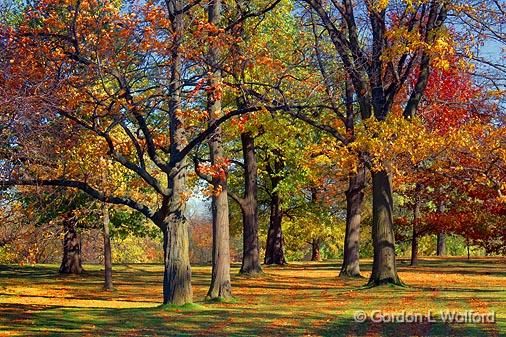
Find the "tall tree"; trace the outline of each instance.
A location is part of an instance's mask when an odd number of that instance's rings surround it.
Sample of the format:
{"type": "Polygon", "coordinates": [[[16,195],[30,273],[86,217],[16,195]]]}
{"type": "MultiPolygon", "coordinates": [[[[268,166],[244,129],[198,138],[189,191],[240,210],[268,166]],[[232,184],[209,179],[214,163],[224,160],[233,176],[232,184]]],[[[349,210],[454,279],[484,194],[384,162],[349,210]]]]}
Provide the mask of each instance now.
{"type": "Polygon", "coordinates": [[[279,151],[273,151],[272,157],[266,164],[266,170],[271,184],[272,190],[270,198],[270,210],[269,225],[266,244],[264,263],[268,265],[271,264],[275,264],[282,265],[286,263],[283,246],[284,244],[282,230],[282,224],[283,216],[282,203],[280,189],[281,188],[280,184],[283,179],[283,175],[285,164],[282,155],[279,151]]]}
{"type": "MultiPolygon", "coordinates": [[[[375,120],[384,121],[390,113],[397,95],[406,84],[406,79],[413,75],[418,67],[416,84],[409,94],[404,114],[408,118],[415,113],[426,85],[431,61],[436,56],[426,46],[431,46],[437,41],[439,32],[446,18],[449,4],[447,1],[432,1],[428,3],[415,4],[401,1],[395,4],[387,2],[361,2],[356,5],[350,0],[345,0],[327,5],[317,0],[306,0],[310,11],[318,17],[333,45],[335,52],[342,62],[343,70],[350,79],[362,119],[367,119],[374,115],[375,120]],[[405,39],[399,41],[395,32],[404,30],[411,34],[405,39]],[[399,44],[407,46],[404,50],[396,49],[399,44]],[[360,34],[360,30],[368,29],[368,34],[360,34]],[[360,26],[360,22],[368,21],[368,25],[360,26]],[[357,13],[366,13],[363,17],[357,13]],[[364,45],[371,46],[367,50],[364,45]]],[[[373,207],[373,233],[374,256],[373,269],[369,283],[375,285],[386,283],[400,284],[396,269],[392,212],[393,204],[391,181],[391,163],[382,161],[372,169],[373,207]]],[[[346,144],[350,143],[337,130],[325,125],[317,125],[322,129],[340,138],[346,144]]],[[[301,117],[316,125],[311,118],[306,115],[301,117]]]]}
{"type": "MultiPolygon", "coordinates": [[[[211,285],[207,295],[210,299],[222,298],[226,299],[232,297],[230,274],[229,229],[229,213],[227,183],[227,167],[221,167],[219,173],[213,175],[212,181],[214,192],[212,196],[213,238],[213,253],[211,285]]],[[[221,76],[218,64],[219,60],[218,48],[210,45],[208,55],[208,61],[211,68],[211,72],[209,82],[209,87],[214,89],[208,93],[208,106],[209,120],[212,125],[221,113],[221,101],[222,97],[221,88],[221,76]]],[[[221,128],[217,128],[209,140],[210,157],[211,165],[223,165],[224,155],[221,132],[221,128]]],[[[211,25],[218,26],[221,15],[221,0],[210,0],[208,6],[208,20],[211,25]]]]}
{"type": "Polygon", "coordinates": [[[66,5],[45,1],[27,9],[24,21],[18,28],[3,31],[7,45],[2,50],[2,103],[2,116],[10,120],[8,131],[13,134],[2,133],[2,138],[10,152],[3,157],[0,182],[3,187],[18,185],[37,185],[60,186],[82,190],[102,202],[128,206],[141,213],[163,231],[164,260],[163,303],[181,305],[192,301],[191,276],[188,249],[188,222],[186,218],[188,155],[196,146],[206,141],[218,127],[233,116],[262,109],[258,106],[232,110],[208,124],[201,111],[194,110],[194,96],[205,97],[207,84],[196,88],[195,74],[201,74],[205,68],[200,55],[205,54],[207,42],[203,37],[210,27],[195,23],[189,12],[197,12],[197,4],[179,0],[167,0],[162,7],[150,2],[134,7],[135,15],[116,7],[112,1],[97,5],[89,0],[66,5]],[[112,161],[118,172],[126,172],[118,189],[102,183],[90,160],[84,165],[78,149],[90,155],[89,159],[104,157],[112,161]],[[28,56],[18,62],[10,62],[20,53],[28,56]],[[87,139],[87,147],[78,146],[83,139],[87,139]],[[138,190],[151,191],[149,198],[138,190]],[[39,136],[38,141],[32,137],[36,132],[39,136]],[[32,125],[30,131],[22,125],[32,125]]]}
{"type": "Polygon", "coordinates": [[[109,211],[108,206],[104,203],[102,211],[102,222],[103,228],[102,232],[103,236],[104,264],[104,289],[109,290],[113,290],[112,267],[112,253],[110,237],[109,228],[110,222],[109,211]]]}

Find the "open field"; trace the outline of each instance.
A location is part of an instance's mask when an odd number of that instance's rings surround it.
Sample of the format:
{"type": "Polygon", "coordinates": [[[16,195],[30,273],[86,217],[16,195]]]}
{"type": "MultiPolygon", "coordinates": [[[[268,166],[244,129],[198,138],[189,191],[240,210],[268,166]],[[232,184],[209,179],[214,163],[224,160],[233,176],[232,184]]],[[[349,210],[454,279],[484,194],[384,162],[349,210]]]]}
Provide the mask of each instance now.
{"type": "MultiPolygon", "coordinates": [[[[252,279],[237,276],[237,265],[233,270],[233,292],[237,299],[234,303],[203,303],[210,278],[210,266],[197,266],[193,268],[194,298],[197,306],[180,309],[160,307],[162,267],[158,265],[130,265],[114,266],[115,292],[101,292],[102,281],[101,266],[85,265],[86,273],[80,276],[60,277],[57,265],[18,266],[14,265],[0,266],[0,336],[21,335],[78,335],[97,336],[110,335],[133,336],[157,335],[234,336],[356,336],[406,336],[410,335],[453,336],[500,336],[506,334],[506,259],[488,258],[467,260],[458,258],[441,259],[426,258],[414,269],[401,262],[399,273],[407,287],[383,287],[371,289],[361,288],[366,280],[342,280],[337,278],[339,263],[335,261],[316,263],[292,263],[285,267],[266,267],[264,277],[252,279]],[[406,323],[355,323],[353,317],[356,310],[363,310],[367,313],[376,310],[398,313],[404,311],[426,314],[431,310],[436,322],[406,323]],[[484,313],[496,311],[496,323],[443,323],[438,315],[441,310],[464,312],[471,310],[484,313]]],[[[370,260],[363,263],[364,276],[368,276],[371,268],[370,260]]]]}

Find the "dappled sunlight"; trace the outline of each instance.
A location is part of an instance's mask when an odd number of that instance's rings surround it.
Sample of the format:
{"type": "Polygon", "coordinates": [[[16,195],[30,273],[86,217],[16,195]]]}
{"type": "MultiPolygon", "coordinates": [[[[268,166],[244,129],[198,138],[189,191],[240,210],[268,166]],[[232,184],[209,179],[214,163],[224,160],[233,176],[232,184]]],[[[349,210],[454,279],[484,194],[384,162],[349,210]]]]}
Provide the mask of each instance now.
{"type": "Polygon", "coordinates": [[[101,265],[85,265],[86,272],[79,276],[64,277],[59,275],[55,266],[49,265],[31,267],[7,266],[0,268],[0,330],[9,333],[48,335],[58,333],[74,333],[85,335],[189,335],[206,336],[210,335],[271,336],[333,336],[348,335],[371,336],[388,335],[397,336],[433,334],[438,333],[444,335],[482,333],[493,336],[506,327],[506,278],[501,272],[506,265],[505,260],[500,258],[485,258],[469,262],[459,258],[437,259],[422,259],[418,267],[399,266],[399,273],[406,287],[391,287],[363,288],[370,273],[371,260],[363,260],[363,279],[341,279],[337,277],[339,263],[334,261],[315,263],[292,263],[286,266],[264,268],[265,274],[253,278],[238,276],[238,265],[232,268],[233,293],[236,298],[232,303],[204,303],[210,279],[210,266],[197,266],[193,268],[194,301],[202,306],[192,309],[161,309],[163,265],[150,264],[118,265],[114,267],[115,292],[101,291],[102,281],[101,265]],[[497,323],[485,325],[467,324],[445,325],[440,322],[435,323],[403,324],[355,323],[352,316],[356,310],[372,311],[381,310],[386,313],[407,312],[433,313],[437,316],[441,310],[488,312],[496,311],[497,323]]]}

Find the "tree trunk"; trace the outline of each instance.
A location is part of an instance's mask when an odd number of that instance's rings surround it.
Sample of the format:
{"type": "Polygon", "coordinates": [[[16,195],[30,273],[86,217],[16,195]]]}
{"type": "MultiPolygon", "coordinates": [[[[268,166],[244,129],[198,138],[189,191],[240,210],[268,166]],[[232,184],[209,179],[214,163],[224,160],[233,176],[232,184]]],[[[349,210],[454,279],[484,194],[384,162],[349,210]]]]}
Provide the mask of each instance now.
{"type": "Polygon", "coordinates": [[[285,164],[278,150],[272,151],[275,155],[268,161],[266,169],[271,183],[270,218],[268,234],[266,244],[264,263],[267,264],[276,264],[281,265],[286,264],[286,260],[284,256],[284,242],[282,234],[282,222],[283,212],[281,208],[281,198],[278,189],[283,177],[281,174],[285,164]]]}
{"type": "Polygon", "coordinates": [[[244,162],[244,178],[245,190],[244,197],[240,203],[243,219],[243,254],[240,274],[254,275],[262,272],[259,257],[258,230],[257,183],[257,163],[255,155],[254,139],[250,133],[246,132],[241,134],[241,138],[244,162]]]}
{"type": "Polygon", "coordinates": [[[418,234],[416,228],[416,227],[413,223],[412,239],[412,243],[411,258],[410,265],[412,266],[416,266],[418,262],[418,251],[419,239],[418,234]]]}
{"type": "Polygon", "coordinates": [[[110,238],[109,229],[109,212],[108,208],[105,203],[103,206],[103,226],[104,248],[104,289],[109,290],[113,290],[112,271],[112,254],[110,238]]]}
{"type": "Polygon", "coordinates": [[[422,188],[417,184],[416,191],[417,195],[415,197],[415,202],[413,212],[412,235],[412,248],[410,265],[413,266],[417,265],[418,261],[418,251],[419,241],[418,224],[420,216],[420,208],[421,200],[418,194],[422,188]]]}
{"type": "Polygon", "coordinates": [[[466,238],[467,254],[467,259],[470,260],[470,243],[469,238],[466,238]]]}
{"type": "Polygon", "coordinates": [[[80,274],[83,272],[81,254],[81,250],[80,237],[76,229],[76,223],[65,219],[64,224],[63,254],[62,262],[60,267],[59,272],[63,274],[80,274]]]}
{"type": "Polygon", "coordinates": [[[169,90],[171,94],[168,101],[168,107],[170,119],[169,131],[170,135],[170,158],[179,158],[178,162],[171,170],[168,179],[168,188],[171,196],[165,198],[155,220],[163,232],[164,262],[164,269],[163,292],[164,304],[168,304],[180,306],[192,302],[193,294],[191,284],[191,269],[189,257],[189,246],[188,223],[185,212],[188,193],[186,183],[187,170],[188,165],[186,158],[180,158],[180,152],[187,143],[183,121],[178,111],[181,105],[182,88],[183,84],[181,79],[182,67],[181,47],[184,26],[183,17],[185,3],[180,0],[166,0],[167,10],[173,16],[172,27],[175,40],[171,48],[171,54],[172,62],[169,75],[169,90]]]}
{"type": "Polygon", "coordinates": [[[168,201],[168,207],[166,215],[162,218],[164,257],[164,275],[163,286],[164,304],[171,304],[180,306],[192,302],[191,271],[189,252],[188,222],[185,215],[186,209],[185,191],[186,189],[186,161],[183,160],[175,169],[179,171],[173,178],[169,179],[169,186],[171,190],[171,195],[168,201]]]}
{"type": "MultiPolygon", "coordinates": [[[[207,295],[208,299],[227,299],[232,297],[230,273],[229,230],[229,210],[227,186],[227,176],[228,172],[226,167],[220,167],[218,174],[214,176],[212,181],[215,192],[212,197],[213,237],[212,272],[211,283],[207,295]]],[[[221,132],[221,128],[218,128],[211,137],[209,141],[210,157],[212,165],[218,166],[223,163],[224,153],[222,146],[221,132]]],[[[208,53],[208,60],[211,67],[212,71],[209,81],[209,88],[218,88],[221,84],[221,75],[218,64],[219,58],[217,49],[211,46],[208,53]]],[[[221,113],[221,98],[211,91],[208,96],[209,123],[213,123],[221,113]]],[[[208,21],[216,26],[219,22],[221,14],[221,0],[214,0],[209,2],[208,7],[208,21]]]]}
{"type": "Polygon", "coordinates": [[[372,273],[368,284],[374,286],[388,283],[397,284],[401,284],[396,269],[395,246],[392,212],[393,210],[393,203],[391,185],[391,178],[386,170],[375,172],[372,173],[373,187],[373,225],[372,232],[374,252],[372,273]]]}
{"type": "Polygon", "coordinates": [[[226,185],[222,185],[224,189],[217,195],[213,196],[212,201],[213,227],[213,240],[212,263],[212,271],[211,284],[207,294],[208,299],[216,299],[221,298],[226,299],[232,297],[232,292],[230,274],[229,232],[229,217],[228,198],[226,190],[226,185]]]}
{"type": "Polygon", "coordinates": [[[345,239],[344,244],[344,251],[343,262],[339,276],[340,277],[360,277],[359,252],[359,246],[361,219],[361,212],[364,194],[363,190],[365,186],[365,167],[360,167],[356,174],[350,175],[349,182],[349,186],[346,192],[346,202],[347,206],[345,239]]]}
{"type": "Polygon", "coordinates": [[[436,251],[437,256],[446,256],[446,237],[445,233],[442,232],[437,234],[437,253],[436,251]]]}
{"type": "Polygon", "coordinates": [[[319,261],[321,260],[320,249],[320,240],[318,239],[313,239],[311,246],[312,246],[312,250],[311,261],[319,261]]]}
{"type": "Polygon", "coordinates": [[[268,234],[267,238],[265,255],[264,262],[267,266],[268,265],[274,264],[281,265],[287,264],[284,255],[283,243],[282,228],[282,219],[281,200],[278,191],[274,191],[272,194],[270,212],[270,218],[268,234]]]}
{"type": "MultiPolygon", "coordinates": [[[[243,217],[243,256],[240,274],[253,275],[261,273],[262,271],[259,260],[258,230],[258,219],[257,208],[253,206],[251,202],[242,207],[243,217]]],[[[254,203],[256,207],[256,201],[254,203]]]]}
{"type": "MultiPolygon", "coordinates": [[[[445,256],[446,254],[446,237],[444,232],[440,232],[437,236],[437,250],[436,252],[437,256],[445,256]]],[[[438,207],[438,212],[440,213],[444,213],[444,204],[441,202],[438,207]]]]}

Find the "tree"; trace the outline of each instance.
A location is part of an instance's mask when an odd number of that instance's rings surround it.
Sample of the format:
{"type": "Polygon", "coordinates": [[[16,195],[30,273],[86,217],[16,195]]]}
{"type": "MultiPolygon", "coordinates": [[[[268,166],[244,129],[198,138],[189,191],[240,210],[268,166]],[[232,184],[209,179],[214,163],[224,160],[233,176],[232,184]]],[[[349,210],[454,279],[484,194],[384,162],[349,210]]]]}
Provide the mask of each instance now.
{"type": "Polygon", "coordinates": [[[102,218],[103,230],[103,235],[104,245],[103,243],[104,251],[104,289],[109,290],[113,290],[112,269],[112,252],[110,239],[109,228],[110,220],[109,215],[109,211],[106,205],[104,203],[103,208],[102,218]]]}
{"type": "Polygon", "coordinates": [[[271,192],[269,225],[266,244],[264,263],[268,265],[271,264],[275,264],[282,265],[286,263],[283,250],[284,242],[282,231],[282,223],[283,215],[281,194],[280,192],[285,166],[284,160],[282,154],[274,149],[271,158],[266,163],[266,171],[269,178],[272,189],[271,192]]]}
{"type": "MultiPolygon", "coordinates": [[[[210,159],[211,165],[220,166],[218,173],[213,175],[212,181],[214,192],[212,196],[213,238],[213,263],[211,285],[207,296],[211,299],[222,298],[227,299],[232,297],[230,275],[229,225],[229,214],[227,184],[227,168],[223,167],[225,160],[221,136],[221,129],[217,128],[209,140],[210,159]]],[[[210,45],[208,55],[208,61],[211,66],[211,75],[209,81],[209,88],[213,89],[209,91],[208,98],[208,109],[210,123],[215,122],[217,117],[221,114],[221,100],[222,96],[221,87],[221,74],[217,64],[219,60],[218,48],[210,45]]],[[[208,9],[208,23],[215,26],[219,23],[221,14],[221,0],[214,0],[209,2],[208,9]]]]}
{"type": "MultiPolygon", "coordinates": [[[[414,73],[415,69],[419,69],[416,84],[408,95],[403,115],[408,118],[414,115],[426,85],[430,66],[438,56],[437,49],[428,47],[442,42],[443,25],[449,9],[449,3],[444,1],[416,4],[400,1],[394,5],[388,2],[362,3],[358,4],[359,10],[348,0],[325,6],[321,1],[310,0],[304,1],[309,7],[309,11],[317,17],[324,28],[334,47],[335,52],[342,62],[343,69],[353,88],[353,93],[357,101],[362,120],[372,117],[379,121],[385,120],[390,113],[398,94],[406,85],[406,80],[414,73]],[[359,40],[359,30],[367,29],[369,34],[362,35],[366,41],[359,40]],[[362,19],[369,21],[369,26],[359,26],[362,19]],[[366,13],[365,17],[358,17],[361,12],[366,13]]],[[[369,283],[375,285],[386,283],[400,284],[396,270],[392,213],[391,163],[381,160],[381,164],[372,169],[373,207],[373,229],[374,257],[373,270],[369,283]]],[[[319,124],[319,128],[325,130],[347,145],[349,141],[334,128],[319,124]]],[[[308,122],[315,124],[314,120],[304,116],[308,122]]]]}
{"type": "MultiPolygon", "coordinates": [[[[188,225],[185,213],[186,201],[189,195],[186,185],[188,170],[187,156],[195,147],[208,139],[220,125],[234,116],[261,109],[257,106],[229,111],[207,126],[200,111],[192,109],[193,96],[203,90],[195,90],[194,74],[202,74],[200,34],[204,28],[187,15],[198,4],[172,0],[166,2],[164,7],[149,3],[135,7],[135,14],[120,10],[111,1],[98,5],[90,1],[57,5],[48,0],[26,10],[24,22],[17,28],[4,31],[2,41],[9,41],[2,57],[2,88],[2,116],[10,120],[8,131],[16,134],[2,139],[9,144],[10,152],[2,164],[1,186],[26,185],[62,186],[81,190],[103,202],[127,206],[141,213],[161,229],[164,239],[164,303],[181,305],[192,301],[191,272],[188,255],[188,225]],[[127,172],[121,189],[107,189],[92,170],[66,171],[65,165],[71,153],[74,164],[80,161],[75,139],[87,139],[95,158],[105,157],[113,162],[114,167],[127,172]],[[133,193],[136,189],[148,191],[155,197],[143,201],[143,195],[133,193]],[[36,133],[46,141],[43,150],[31,136],[36,133]],[[10,62],[20,53],[27,56],[18,62],[10,62]],[[139,187],[133,190],[126,187],[133,184],[139,187]],[[42,164],[50,158],[51,166],[42,164]],[[21,125],[32,125],[30,131],[21,125]]],[[[270,107],[273,111],[281,107],[270,107]]]]}
{"type": "Polygon", "coordinates": [[[62,259],[59,270],[60,274],[80,274],[84,271],[82,266],[81,241],[80,231],[86,228],[90,228],[96,226],[97,215],[89,197],[83,193],[74,194],[60,188],[47,188],[36,191],[32,188],[25,191],[25,205],[28,207],[33,207],[37,209],[37,213],[33,214],[33,220],[40,225],[48,223],[57,223],[61,226],[62,248],[62,259]]]}
{"type": "Polygon", "coordinates": [[[303,194],[294,200],[295,206],[287,214],[287,218],[285,226],[286,230],[287,247],[293,251],[300,251],[306,249],[309,245],[311,261],[319,261],[325,257],[335,257],[344,247],[340,244],[343,240],[345,225],[344,221],[339,218],[336,213],[340,211],[341,204],[329,204],[325,197],[325,192],[323,188],[310,185],[303,189],[303,194]],[[324,249],[325,255],[321,250],[324,249]]]}

